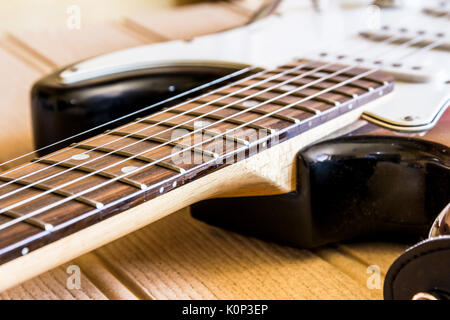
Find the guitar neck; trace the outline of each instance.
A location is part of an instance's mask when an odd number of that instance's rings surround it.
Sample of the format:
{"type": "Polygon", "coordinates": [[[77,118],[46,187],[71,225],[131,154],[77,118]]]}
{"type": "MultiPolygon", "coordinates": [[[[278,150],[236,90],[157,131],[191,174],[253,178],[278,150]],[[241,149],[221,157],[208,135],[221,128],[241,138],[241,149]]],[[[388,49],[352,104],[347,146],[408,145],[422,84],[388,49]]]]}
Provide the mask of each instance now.
{"type": "Polygon", "coordinates": [[[392,78],[382,73],[360,68],[312,61],[296,61],[273,70],[260,72],[211,92],[91,138],[11,170],[0,176],[0,259],[0,290],[124,235],[182,207],[207,198],[222,196],[266,195],[291,191],[295,186],[292,175],[293,158],[300,148],[356,120],[367,103],[389,93],[393,88],[392,78]],[[20,276],[14,280],[5,275],[11,272],[20,276]]]}

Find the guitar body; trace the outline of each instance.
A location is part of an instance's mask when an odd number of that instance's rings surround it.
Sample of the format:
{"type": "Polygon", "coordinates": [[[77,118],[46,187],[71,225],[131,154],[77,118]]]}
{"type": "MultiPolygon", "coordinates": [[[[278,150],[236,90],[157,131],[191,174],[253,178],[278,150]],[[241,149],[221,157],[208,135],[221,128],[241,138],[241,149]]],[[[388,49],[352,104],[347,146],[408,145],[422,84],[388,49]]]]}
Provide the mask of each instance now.
{"type": "MultiPolygon", "coordinates": [[[[442,150],[450,143],[448,106],[450,70],[448,63],[448,35],[439,35],[447,28],[448,20],[429,17],[414,8],[380,12],[361,7],[346,9],[335,7],[319,13],[293,0],[280,8],[280,14],[238,29],[185,41],[175,41],[125,50],[80,62],[58,71],[36,83],[32,91],[33,136],[40,157],[129,122],[139,117],[148,117],[185,100],[287,62],[321,61],[342,65],[357,63],[362,68],[376,68],[381,71],[379,78],[369,78],[373,82],[364,94],[358,93],[359,103],[345,102],[333,116],[325,114],[317,123],[311,122],[294,132],[287,132],[278,144],[267,142],[268,149],[229,165],[217,166],[179,181],[167,183],[142,199],[132,198],[132,203],[116,204],[95,223],[83,229],[62,230],[60,240],[30,245],[21,258],[17,248],[4,254],[6,262],[0,268],[1,275],[14,273],[21,276],[14,279],[1,276],[0,289],[4,289],[118,238],[188,205],[193,205],[193,214],[206,222],[280,242],[303,247],[311,247],[346,239],[376,234],[379,228],[399,240],[406,235],[417,237],[423,235],[448,200],[448,156],[444,156],[437,175],[429,173],[426,165],[437,165],[429,156],[437,157],[442,150]],[[360,160],[360,170],[366,173],[369,181],[374,167],[381,163],[400,171],[401,187],[408,187],[407,179],[433,179],[433,190],[443,191],[435,198],[418,199],[407,207],[384,205],[382,180],[371,184],[378,187],[375,218],[363,221],[357,210],[363,206],[366,215],[371,215],[370,196],[347,212],[344,200],[336,216],[319,217],[328,207],[304,208],[297,212],[291,211],[311,200],[312,194],[297,196],[301,186],[307,183],[305,173],[314,161],[315,148],[335,146],[333,154],[342,162],[351,161],[360,154],[346,152],[345,146],[355,140],[328,140],[335,137],[362,135],[357,142],[369,141],[360,160]],[[257,210],[245,221],[231,215],[224,219],[227,206],[248,201],[261,204],[260,196],[267,197],[267,207],[273,201],[289,202],[283,208],[293,229],[284,233],[283,223],[269,230],[256,230],[254,221],[257,210]],[[411,19],[418,19],[428,30],[415,42],[416,30],[403,31],[397,23],[406,15],[411,19]],[[395,159],[380,159],[371,154],[370,147],[379,148],[376,152],[391,154],[395,159]],[[224,212],[212,218],[207,214],[222,200],[224,212]],[[394,140],[385,136],[399,136],[430,141],[428,145],[406,139],[394,140]],[[382,16],[376,23],[387,28],[375,28],[367,21],[382,16]],[[409,147],[417,151],[416,158],[410,159],[409,147]],[[408,166],[425,165],[412,173],[408,166]],[[413,208],[418,209],[405,220],[404,215],[413,208]],[[391,149],[392,141],[399,147],[391,149]],[[290,217],[288,212],[301,214],[290,217]],[[419,50],[429,45],[431,50],[419,50]],[[407,62],[398,63],[405,56],[407,62]]],[[[427,186],[398,193],[406,198],[422,195],[427,186]]],[[[269,225],[274,217],[269,215],[263,226],[269,225]]],[[[354,167],[344,174],[355,175],[354,167]]],[[[389,184],[396,185],[395,178],[390,177],[389,184]]],[[[362,191],[355,187],[354,194],[362,191]]]]}

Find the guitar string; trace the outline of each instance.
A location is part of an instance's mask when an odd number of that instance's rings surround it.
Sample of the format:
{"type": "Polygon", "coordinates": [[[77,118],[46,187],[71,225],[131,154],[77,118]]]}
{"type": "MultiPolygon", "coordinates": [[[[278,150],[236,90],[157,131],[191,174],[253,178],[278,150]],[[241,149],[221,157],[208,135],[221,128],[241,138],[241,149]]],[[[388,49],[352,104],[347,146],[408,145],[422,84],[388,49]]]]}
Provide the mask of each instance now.
{"type": "MultiPolygon", "coordinates": [[[[187,91],[175,96],[133,112],[116,119],[110,121],[106,123],[84,131],[46,146],[2,163],[0,165],[1,166],[33,154],[36,152],[41,151],[92,131],[140,113],[168,102],[172,101],[181,97],[203,89],[219,82],[223,82],[230,78],[257,68],[258,67],[250,67],[236,71],[236,74],[231,74],[187,91]]],[[[170,108],[175,108],[201,98],[228,87],[235,84],[232,83],[224,87],[219,88],[207,93],[176,105],[170,108]]],[[[378,43],[369,43],[368,48],[376,46],[385,43],[389,43],[396,40],[401,36],[394,36],[389,37],[378,43]]],[[[14,172],[37,162],[31,161],[28,163],[3,172],[3,175],[14,172]]],[[[60,150],[40,159],[46,159],[49,157],[57,155],[65,150],[60,150]]],[[[101,134],[84,141],[85,144],[106,134],[101,134]]],[[[125,125],[121,128],[124,128],[144,120],[145,118],[139,121],[135,121],[125,125]]],[[[66,150],[75,148],[78,143],[73,146],[65,147],[66,150]]],[[[375,35],[368,38],[369,40],[377,38],[379,36],[375,35]]],[[[114,142],[125,138],[127,137],[121,137],[111,142],[114,142]]],[[[260,74],[255,74],[248,77],[250,78],[258,76],[260,74]]],[[[239,82],[249,80],[245,78],[237,81],[239,82]]],[[[270,72],[272,70],[263,70],[262,73],[270,72]]],[[[95,150],[89,150],[82,153],[85,154],[95,150]]],[[[8,184],[0,185],[0,189],[8,184]]],[[[356,53],[360,52],[362,50],[358,50],[356,53]]],[[[154,115],[160,114],[158,113],[152,114],[154,115]]]]}
{"type": "MultiPolygon", "coordinates": [[[[369,70],[364,73],[337,84],[324,90],[320,91],[313,95],[274,111],[253,120],[235,128],[228,130],[225,132],[189,147],[178,152],[138,168],[125,174],[116,177],[98,185],[85,190],[49,205],[24,215],[21,217],[9,222],[0,225],[0,230],[41,213],[84,194],[88,193],[139,171],[169,158],[176,154],[190,150],[198,145],[204,144],[218,137],[243,127],[279,112],[290,108],[295,105],[311,99],[319,95],[327,92],[375,72],[382,68],[378,68],[373,70],[369,70]]],[[[351,68],[355,68],[355,66],[351,66],[337,71],[329,76],[318,80],[335,76],[344,72],[344,70],[351,68]]],[[[255,108],[263,104],[269,103],[269,101],[265,101],[265,102],[252,108],[255,108]]],[[[140,154],[137,154],[127,160],[140,156],[140,154]]],[[[211,125],[227,120],[226,118],[223,119],[211,125]]],[[[119,163],[114,163],[114,164],[110,166],[111,168],[119,163]]],[[[306,87],[312,84],[310,83],[302,87],[306,87]]],[[[142,154],[149,152],[148,150],[141,153],[142,154]]],[[[300,90],[303,88],[301,87],[296,90],[300,90]]],[[[226,155],[221,155],[221,157],[228,156],[226,155]]],[[[62,188],[60,185],[56,188],[62,188]]],[[[239,114],[239,113],[232,115],[235,116],[239,114]]],[[[105,168],[101,169],[105,171],[105,168]]],[[[149,187],[154,187],[154,185],[149,187]]],[[[231,116],[227,118],[233,117],[231,116]]]]}
{"type": "MultiPolygon", "coordinates": [[[[237,71],[237,72],[218,79],[214,81],[182,93],[178,95],[139,110],[93,128],[87,130],[44,147],[22,155],[2,163],[0,163],[0,166],[16,161],[20,159],[64,142],[92,131],[140,113],[168,102],[172,101],[181,97],[203,89],[207,86],[213,85],[219,82],[225,81],[232,76],[234,77],[257,68],[256,66],[243,69],[237,71]]],[[[267,69],[249,76],[214,90],[205,93],[199,96],[173,106],[170,109],[176,108],[185,104],[193,102],[206,96],[234,85],[241,82],[249,80],[262,74],[268,73],[274,70],[267,69]]],[[[15,168],[5,171],[1,174],[5,175],[26,167],[37,162],[34,161],[30,161],[29,163],[15,167],[15,168]]],[[[138,121],[133,121],[121,127],[121,128],[125,128],[139,122],[145,121],[146,117],[138,121]]],[[[106,135],[103,133],[83,141],[87,143],[93,140],[106,135]]],[[[46,159],[65,151],[61,150],[51,154],[40,159],[46,159]]],[[[107,145],[126,138],[127,137],[120,137],[104,145],[107,145]]],[[[69,150],[75,148],[79,143],[65,148],[65,150],[69,150]]],[[[183,115],[178,114],[169,119],[165,119],[166,121],[183,115]]],[[[80,154],[86,154],[96,150],[88,150],[80,154]]],[[[9,184],[9,183],[0,185],[0,189],[9,184]]],[[[229,95],[220,97],[217,101],[225,98],[229,95]]],[[[156,116],[162,112],[158,112],[151,115],[156,116]]],[[[389,38],[382,41],[385,42],[389,40],[389,38]]],[[[379,44],[372,44],[373,47],[379,44]]],[[[217,102],[215,101],[211,101],[210,103],[217,102]]],[[[39,171],[32,173],[34,174],[41,171],[39,171]]],[[[270,81],[270,79],[266,81],[265,82],[270,81]]]]}
{"type": "MultiPolygon", "coordinates": [[[[305,64],[275,75],[269,78],[231,93],[208,102],[180,114],[177,114],[169,118],[131,133],[128,134],[87,151],[79,154],[86,154],[94,151],[100,148],[126,138],[140,132],[162,124],[174,118],[179,117],[213,103],[249,89],[282,76],[288,73],[312,64],[314,62],[310,62],[305,64]]],[[[14,190],[6,194],[0,196],[1,199],[25,189],[30,188],[39,183],[69,171],[75,170],[80,167],[133,145],[132,144],[104,154],[96,158],[77,165],[66,170],[32,183],[28,185],[14,190]]],[[[46,167],[19,177],[0,185],[0,189],[3,187],[43,171],[47,170],[64,162],[71,158],[67,158],[46,167]]],[[[217,109],[212,113],[216,112],[270,90],[283,85],[291,81],[297,80],[297,77],[288,80],[282,83],[251,95],[217,109]]],[[[168,111],[179,106],[179,105],[163,110],[157,113],[149,115],[138,121],[136,121],[122,127],[120,128],[122,129],[134,124],[144,121],[149,118],[168,111]]],[[[195,118],[157,133],[156,136],[195,120],[199,118],[195,118]]],[[[334,64],[335,63],[328,63],[317,68],[309,72],[310,73],[318,71],[334,64]]],[[[108,134],[102,134],[84,142],[85,143],[97,139],[108,134]]],[[[192,100],[199,99],[204,96],[200,96],[192,100]]],[[[147,140],[155,136],[156,135],[147,137],[147,140]]],[[[229,85],[221,88],[222,89],[229,87],[229,85]]],[[[138,143],[146,140],[142,140],[135,142],[138,143]]],[[[396,40],[390,38],[390,42],[396,40]]],[[[267,70],[268,73],[274,70],[267,70]]],[[[50,157],[55,155],[55,154],[48,156],[50,157]]],[[[8,173],[3,173],[4,175],[8,173]]],[[[304,77],[305,75],[300,76],[304,77]]],[[[202,115],[206,116],[207,114],[202,115]]]]}
{"type": "MultiPolygon", "coordinates": [[[[176,155],[206,143],[240,128],[248,126],[250,124],[296,105],[305,101],[307,101],[319,95],[340,87],[348,83],[359,79],[372,73],[376,72],[376,70],[370,70],[366,72],[317,93],[313,95],[295,102],[275,111],[255,119],[232,129],[228,130],[209,139],[205,140],[167,156],[137,168],[132,171],[110,179],[96,186],[86,189],[75,194],[31,212],[23,215],[20,217],[0,225],[0,230],[4,229],[49,210],[53,208],[85,194],[96,190],[116,181],[147,168],[160,162],[170,158],[176,155]]],[[[122,161],[101,169],[103,171],[118,164],[135,158],[142,154],[150,152],[147,150],[122,161]]],[[[170,180],[183,176],[192,170],[198,168],[192,168],[181,174],[177,174],[171,177],[170,180]]],[[[19,202],[3,209],[0,213],[14,208],[23,204],[19,202]]],[[[161,183],[156,183],[141,191],[147,191],[151,188],[153,189],[158,187],[161,183]]],[[[225,155],[221,155],[222,158],[228,157],[244,147],[242,147],[225,155]]],[[[59,186],[55,188],[55,190],[59,189],[76,181],[77,179],[75,180],[59,186]]],[[[78,179],[82,180],[94,174],[94,171],[88,175],[78,179]]],[[[341,70],[340,70],[332,74],[334,76],[338,75],[341,70]]],[[[105,206],[100,206],[96,208],[101,210],[105,206]]],[[[49,231],[55,227],[50,225],[48,231],[49,231]]],[[[221,122],[227,120],[225,118],[217,122],[221,122]]],[[[48,194],[50,190],[44,193],[48,194]]],[[[39,195],[35,198],[38,198],[42,195],[39,195]]],[[[28,199],[22,201],[28,202],[28,199]]],[[[200,165],[206,165],[204,163],[200,165]]]]}
{"type": "MultiPolygon", "coordinates": [[[[29,243],[44,236],[53,231],[43,231],[10,245],[4,248],[0,249],[0,254],[11,251],[18,248],[25,247],[29,243]]],[[[82,221],[102,211],[104,209],[94,209],[69,220],[59,224],[51,230],[56,231],[63,229],[72,225],[78,222],[78,221],[82,221]]],[[[112,207],[116,205],[125,200],[132,199],[138,196],[144,192],[142,189],[123,198],[119,199],[107,204],[104,208],[112,207]]],[[[178,178],[183,175],[179,174],[160,182],[151,187],[156,188],[170,181],[178,178]]],[[[234,153],[241,152],[237,149],[229,153],[222,156],[225,157],[229,156],[234,153]]],[[[213,159],[201,165],[212,163],[217,160],[213,159]]],[[[195,170],[198,168],[193,168],[187,171],[195,170]]],[[[271,136],[265,138],[267,140],[271,138],[271,136]]],[[[257,141],[256,144],[263,142],[261,141],[257,141]]],[[[289,127],[284,129],[288,131],[289,127]]],[[[351,81],[355,80],[350,79],[351,81]]]]}
{"type": "MultiPolygon", "coordinates": [[[[215,85],[233,78],[250,71],[257,67],[246,67],[227,75],[191,89],[156,103],[133,112],[99,125],[53,143],[14,158],[1,163],[0,162],[0,166],[16,161],[33,154],[47,149],[60,144],[69,140],[109,125],[121,120],[123,120],[132,116],[140,113],[157,107],[161,105],[169,102],[183,97],[215,85]]],[[[13,172],[12,171],[8,171],[3,173],[13,172]]]]}
{"type": "MultiPolygon", "coordinates": [[[[201,90],[245,73],[259,68],[256,66],[251,66],[237,71],[233,73],[204,84],[197,87],[181,93],[177,95],[138,110],[97,126],[58,141],[36,150],[26,153],[4,162],[0,163],[0,167],[4,165],[34,154],[35,153],[44,150],[85,134],[116,122],[130,117],[159,106],[182,97],[201,90]]],[[[189,103],[235,84],[241,82],[248,80],[261,74],[270,72],[272,70],[268,70],[262,70],[262,71],[245,78],[237,80],[236,83],[231,83],[225,86],[213,90],[196,97],[180,103],[169,108],[174,108],[189,103]]],[[[30,161],[30,162],[2,172],[2,174],[7,174],[28,166],[37,162],[30,161]]],[[[83,141],[86,143],[100,137],[106,135],[103,133],[83,141]]],[[[65,150],[60,150],[53,153],[49,156],[43,157],[40,159],[47,159],[48,157],[56,155],[64,151],[65,150]]],[[[135,123],[137,121],[133,121],[123,126],[123,128],[127,127],[135,123]]],[[[75,148],[78,143],[73,146],[65,147],[66,150],[75,148]]],[[[83,154],[92,151],[92,150],[83,152],[83,154]]],[[[0,188],[1,188],[5,185],[1,185],[0,188]]],[[[144,121],[145,119],[140,120],[144,121]]]]}
{"type": "MultiPolygon", "coordinates": [[[[253,97],[301,78],[325,68],[327,65],[333,65],[333,63],[329,63],[290,79],[276,85],[263,90],[222,107],[198,117],[184,122],[175,126],[159,132],[152,136],[149,136],[144,139],[140,139],[133,143],[104,154],[98,157],[70,168],[71,169],[66,170],[44,178],[0,196],[0,200],[17,192],[33,187],[32,186],[60,175],[73,170],[84,165],[97,160],[134,145],[147,140],[153,137],[172,130],[185,124],[206,116],[236,104],[253,97]]],[[[216,99],[206,104],[203,104],[195,108],[187,110],[186,112],[181,113],[181,115],[188,113],[211,104],[219,99],[216,99]]],[[[141,131],[146,130],[153,126],[148,126],[133,133],[128,134],[123,137],[127,137],[141,131]]],[[[40,171],[36,171],[27,175],[21,177],[16,180],[17,181],[40,171]]],[[[227,96],[231,96],[244,90],[239,90],[227,95],[227,96]]],[[[157,123],[155,126],[166,121],[172,119],[170,118],[157,123]]],[[[42,171],[56,165],[55,163],[54,165],[39,170],[42,171]]],[[[245,90],[258,84],[257,84],[244,88],[245,90]]],[[[304,66],[301,65],[293,69],[297,69],[304,66]]],[[[280,75],[293,71],[289,70],[280,75]]],[[[105,145],[115,142],[113,141],[103,145],[105,145]]],[[[288,93],[278,97],[279,98],[288,94],[288,93]]],[[[12,183],[15,181],[13,180],[8,183],[12,183]]],[[[95,148],[103,147],[101,145],[95,148]]],[[[151,115],[148,117],[152,117],[155,115],[151,115]]],[[[171,141],[167,143],[174,142],[175,141],[171,141]]],[[[65,161],[63,159],[60,163],[65,161]]]]}
{"type": "MultiPolygon", "coordinates": [[[[158,146],[161,147],[161,146],[162,145],[158,146]]],[[[203,115],[204,116],[207,114],[203,115]]],[[[159,134],[161,133],[160,131],[159,134]]],[[[116,165],[118,164],[117,162],[116,165]]],[[[288,94],[289,94],[289,93],[288,92],[288,94]]],[[[192,134],[192,133],[191,132],[191,134],[192,134]]],[[[147,136],[147,138],[148,138],[148,137],[147,136]]]]}
{"type": "MultiPolygon", "coordinates": [[[[233,73],[199,86],[187,91],[185,91],[177,95],[143,108],[110,121],[95,127],[91,128],[79,133],[63,139],[31,152],[24,154],[12,159],[6,161],[0,164],[0,166],[10,163],[31,155],[37,152],[44,150],[85,134],[92,131],[132,116],[156,107],[174,100],[178,99],[195,92],[202,90],[219,83],[226,81],[231,78],[241,75],[242,73],[249,72],[257,68],[255,67],[246,67],[248,68],[241,69],[233,73]]],[[[35,162],[31,162],[24,165],[19,166],[7,171],[6,171],[1,174],[6,174],[17,170],[30,165],[35,162]]],[[[192,99],[198,99],[204,95],[209,94],[209,92],[197,97],[192,99]]],[[[176,105],[187,104],[189,100],[184,102],[176,105]]],[[[93,139],[98,136],[96,136],[85,141],[87,142],[93,139]]],[[[67,149],[74,148],[72,147],[67,147],[67,149]]],[[[55,155],[62,151],[52,154],[55,155]]],[[[218,90],[222,89],[224,87],[220,87],[218,90]]]]}
{"type": "MultiPolygon", "coordinates": [[[[130,133],[125,136],[117,138],[113,140],[98,146],[90,150],[78,154],[81,155],[90,153],[100,148],[121,140],[123,140],[132,135],[156,126],[163,124],[172,119],[179,117],[189,112],[187,111],[185,113],[176,115],[152,125],[146,127],[137,131],[130,133]]],[[[197,97],[196,98],[150,115],[140,120],[131,122],[121,127],[122,129],[146,120],[151,116],[156,116],[160,114],[171,110],[185,104],[194,102],[202,97],[216,93],[214,92],[208,92],[207,94],[197,97]]],[[[41,172],[49,169],[63,163],[71,158],[71,157],[59,161],[56,163],[36,171],[21,176],[4,184],[0,185],[0,189],[8,185],[41,172]]],[[[263,83],[271,81],[291,72],[311,64],[312,62],[306,64],[297,66],[296,67],[263,80],[251,86],[244,87],[238,91],[242,92],[263,83]]],[[[221,97],[190,110],[189,111],[195,111],[195,110],[231,96],[240,93],[236,91],[225,96],[221,96],[221,97]]],[[[104,157],[113,153],[111,152],[78,165],[65,171],[70,171],[104,157]]],[[[245,81],[263,74],[269,73],[273,71],[269,69],[255,74],[250,77],[243,79],[245,81]]],[[[98,139],[107,135],[106,133],[103,133],[83,142],[85,144],[88,142],[98,139]]],[[[227,86],[221,87],[220,90],[233,86],[242,81],[238,81],[227,86]]],[[[75,148],[80,142],[69,148],[65,148],[60,153],[75,148]]],[[[55,153],[41,159],[46,159],[55,156],[55,153]]],[[[7,171],[1,175],[5,175],[13,171],[7,171]]],[[[1,200],[7,195],[5,194],[0,197],[1,200]]],[[[20,191],[19,188],[13,191],[20,191]]],[[[32,163],[38,163],[38,160],[32,163]]],[[[41,182],[44,180],[40,180],[36,182],[41,182]]],[[[114,150],[114,152],[122,150],[114,150]]],[[[60,173],[64,173],[64,170],[60,173]]]]}

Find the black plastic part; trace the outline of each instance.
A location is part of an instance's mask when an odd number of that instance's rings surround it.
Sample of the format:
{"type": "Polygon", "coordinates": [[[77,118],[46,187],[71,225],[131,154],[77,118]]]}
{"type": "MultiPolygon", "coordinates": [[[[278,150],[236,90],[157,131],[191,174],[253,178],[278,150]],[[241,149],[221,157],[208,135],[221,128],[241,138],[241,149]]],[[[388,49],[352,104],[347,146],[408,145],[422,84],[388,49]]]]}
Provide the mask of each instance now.
{"type": "MultiPolygon", "coordinates": [[[[35,148],[40,149],[61,140],[93,128],[184,92],[237,71],[239,66],[227,66],[174,65],[168,66],[155,67],[130,73],[123,73],[68,85],[61,84],[58,77],[60,70],[36,82],[32,89],[31,102],[32,120],[35,148]]],[[[40,156],[57,150],[70,144],[90,137],[109,129],[129,122],[140,116],[144,116],[160,110],[168,105],[160,105],[155,108],[123,119],[109,126],[103,127],[76,138],[43,150],[39,154],[40,156]]],[[[179,100],[171,101],[170,106],[189,97],[188,95],[179,100]]],[[[196,91],[195,95],[199,95],[201,92],[196,91]]]]}
{"type": "Polygon", "coordinates": [[[356,136],[325,141],[302,150],[297,156],[297,191],[291,193],[273,196],[211,199],[192,205],[191,210],[192,216],[207,223],[234,231],[284,244],[305,248],[314,247],[338,241],[359,238],[394,239],[403,240],[425,236],[434,219],[450,200],[450,151],[448,147],[438,144],[416,139],[393,137],[367,136],[356,136]]]}
{"type": "Polygon", "coordinates": [[[439,300],[450,300],[450,236],[439,236],[441,237],[427,239],[410,248],[395,261],[391,266],[386,276],[384,284],[384,298],[387,300],[410,300],[418,293],[426,293],[430,294],[439,300]]]}

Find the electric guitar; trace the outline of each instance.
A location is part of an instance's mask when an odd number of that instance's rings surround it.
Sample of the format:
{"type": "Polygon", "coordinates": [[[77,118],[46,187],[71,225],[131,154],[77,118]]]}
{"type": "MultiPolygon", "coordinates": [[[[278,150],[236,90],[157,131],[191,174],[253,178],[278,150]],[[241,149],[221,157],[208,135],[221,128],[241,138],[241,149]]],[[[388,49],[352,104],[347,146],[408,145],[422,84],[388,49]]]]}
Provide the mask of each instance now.
{"type": "MultiPolygon", "coordinates": [[[[0,291],[8,288],[140,228],[190,204],[194,216],[207,222],[267,239],[302,247],[311,247],[345,239],[377,234],[399,238],[424,235],[440,212],[450,201],[449,187],[448,112],[450,77],[448,19],[429,15],[416,7],[384,11],[375,6],[344,8],[333,6],[318,12],[302,1],[284,1],[278,9],[278,13],[237,29],[184,41],[175,41],[120,51],[73,64],[40,80],[32,89],[33,128],[38,158],[7,170],[0,177],[0,291]],[[386,135],[406,135],[416,137],[390,137],[386,135]],[[412,23],[398,25],[406,19],[412,23]]],[[[426,287],[437,277],[397,294],[394,276],[386,298],[411,298],[420,292],[443,298],[449,286],[441,281],[442,289],[426,287]]],[[[434,227],[441,231],[440,238],[446,241],[444,212],[434,227]]],[[[443,272],[447,272],[449,259],[440,258],[443,272]]]]}

